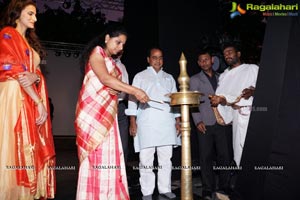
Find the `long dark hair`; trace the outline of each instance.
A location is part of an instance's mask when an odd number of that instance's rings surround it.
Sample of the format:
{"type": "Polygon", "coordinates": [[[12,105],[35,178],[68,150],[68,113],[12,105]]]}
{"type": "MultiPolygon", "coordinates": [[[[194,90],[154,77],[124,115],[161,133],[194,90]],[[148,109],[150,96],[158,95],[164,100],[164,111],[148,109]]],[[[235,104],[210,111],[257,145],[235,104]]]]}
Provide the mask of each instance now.
{"type": "Polygon", "coordinates": [[[113,25],[108,25],[105,30],[102,34],[96,37],[88,43],[83,52],[80,61],[80,67],[82,72],[84,73],[86,64],[87,64],[89,59],[90,55],[96,46],[101,46],[102,48],[106,48],[105,40],[105,36],[108,35],[111,37],[117,37],[121,35],[123,35],[128,36],[127,32],[123,26],[119,24],[111,24],[113,25]]]}
{"type": "MultiPolygon", "coordinates": [[[[4,28],[6,26],[10,26],[14,28],[16,28],[17,24],[16,21],[20,16],[22,11],[26,6],[31,5],[36,6],[35,2],[31,0],[11,0],[6,9],[6,12],[3,14],[0,25],[0,29],[4,28]]],[[[26,31],[25,36],[30,46],[43,58],[47,55],[39,40],[38,37],[35,32],[35,29],[29,29],[29,27],[26,31]]]]}

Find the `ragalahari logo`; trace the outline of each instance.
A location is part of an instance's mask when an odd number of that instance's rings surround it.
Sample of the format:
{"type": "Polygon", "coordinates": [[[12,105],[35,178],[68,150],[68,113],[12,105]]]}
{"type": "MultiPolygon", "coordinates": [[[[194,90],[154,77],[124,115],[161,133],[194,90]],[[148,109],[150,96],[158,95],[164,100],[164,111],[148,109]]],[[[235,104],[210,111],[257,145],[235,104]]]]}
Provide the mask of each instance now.
{"type": "Polygon", "coordinates": [[[239,3],[238,6],[236,2],[232,2],[232,9],[229,11],[231,12],[230,17],[232,19],[236,17],[236,16],[240,16],[246,13],[246,10],[242,9],[239,3]]]}

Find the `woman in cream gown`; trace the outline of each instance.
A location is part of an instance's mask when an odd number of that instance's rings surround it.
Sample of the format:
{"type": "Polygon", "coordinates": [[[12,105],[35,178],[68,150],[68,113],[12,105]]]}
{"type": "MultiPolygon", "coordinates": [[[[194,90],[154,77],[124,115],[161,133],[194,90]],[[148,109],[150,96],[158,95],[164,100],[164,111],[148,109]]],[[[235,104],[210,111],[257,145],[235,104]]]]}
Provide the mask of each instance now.
{"type": "Polygon", "coordinates": [[[40,55],[43,56],[43,52],[34,32],[34,24],[36,21],[36,7],[33,1],[29,0],[22,1],[18,0],[12,0],[8,6],[6,14],[1,20],[0,45],[0,153],[0,199],[11,200],[25,200],[54,198],[55,188],[55,156],[53,140],[51,129],[47,91],[44,78],[39,67],[40,59],[40,55]]]}

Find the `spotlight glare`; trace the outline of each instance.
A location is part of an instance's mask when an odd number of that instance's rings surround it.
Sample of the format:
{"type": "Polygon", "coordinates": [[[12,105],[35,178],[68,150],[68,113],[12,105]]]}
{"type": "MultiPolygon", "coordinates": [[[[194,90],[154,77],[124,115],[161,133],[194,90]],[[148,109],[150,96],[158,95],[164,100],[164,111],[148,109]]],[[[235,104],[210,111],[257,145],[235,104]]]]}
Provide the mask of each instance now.
{"type": "Polygon", "coordinates": [[[80,53],[77,52],[73,53],[73,57],[76,58],[80,57],[79,56],[79,54],[80,53]]]}
{"type": "Polygon", "coordinates": [[[71,53],[69,52],[64,52],[64,54],[66,57],[70,57],[71,55],[71,53]]]}
{"type": "Polygon", "coordinates": [[[60,56],[61,54],[61,52],[57,51],[55,52],[55,56],[60,56]]]}

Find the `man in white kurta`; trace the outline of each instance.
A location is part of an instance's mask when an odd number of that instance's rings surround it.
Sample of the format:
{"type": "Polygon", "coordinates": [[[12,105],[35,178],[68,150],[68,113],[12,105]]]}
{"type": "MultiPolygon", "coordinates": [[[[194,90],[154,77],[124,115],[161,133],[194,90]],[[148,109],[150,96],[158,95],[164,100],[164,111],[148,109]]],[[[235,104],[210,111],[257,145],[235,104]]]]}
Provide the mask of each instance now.
{"type": "Polygon", "coordinates": [[[233,44],[232,46],[228,46],[223,50],[225,61],[230,67],[225,70],[220,76],[218,86],[215,94],[218,96],[214,96],[211,100],[213,106],[217,106],[217,108],[226,125],[232,122],[234,160],[239,167],[241,159],[249,121],[250,116],[252,108],[253,97],[254,89],[255,89],[258,71],[258,66],[253,64],[242,64],[240,60],[240,52],[233,44]],[[227,104],[229,104],[236,101],[242,94],[242,98],[232,106],[227,104]]]}
{"type": "Polygon", "coordinates": [[[143,71],[135,75],[132,85],[144,90],[152,100],[158,101],[159,102],[150,101],[146,104],[138,104],[133,98],[129,97],[128,108],[125,113],[130,116],[130,134],[134,136],[134,144],[135,152],[139,152],[140,163],[139,165],[141,190],[143,194],[143,199],[152,199],[152,195],[155,187],[155,176],[153,169],[154,153],[157,152],[158,160],[158,177],[157,181],[159,193],[171,199],[176,197],[174,193],[171,192],[171,176],[172,166],[171,159],[174,145],[178,145],[179,118],[180,115],[172,112],[170,105],[166,102],[170,101],[168,95],[177,91],[174,78],[169,74],[162,70],[163,59],[161,50],[157,48],[150,49],[150,53],[147,59],[150,66],[143,71]]]}

